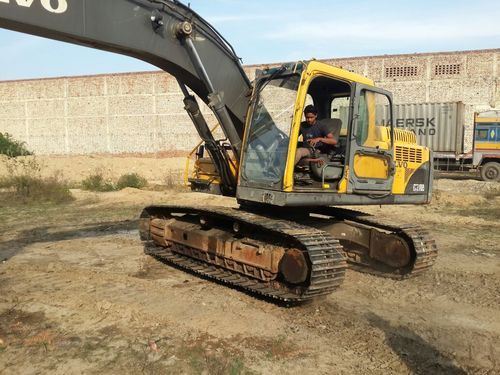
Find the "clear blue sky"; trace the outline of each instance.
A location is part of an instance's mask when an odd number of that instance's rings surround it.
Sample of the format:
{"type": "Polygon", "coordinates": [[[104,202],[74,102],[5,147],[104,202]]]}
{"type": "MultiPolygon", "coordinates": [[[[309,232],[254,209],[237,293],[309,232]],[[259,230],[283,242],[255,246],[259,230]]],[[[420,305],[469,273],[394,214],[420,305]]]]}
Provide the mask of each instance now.
{"type": "MultiPolygon", "coordinates": [[[[455,1],[429,0],[398,1],[380,0],[341,1],[335,0],[275,0],[190,0],[191,7],[215,26],[232,45],[245,64],[269,63],[313,58],[349,57],[353,56],[500,48],[500,0],[455,1]]],[[[0,29],[0,80],[152,70],[157,68],[131,58],[25,35],[0,29]]]]}

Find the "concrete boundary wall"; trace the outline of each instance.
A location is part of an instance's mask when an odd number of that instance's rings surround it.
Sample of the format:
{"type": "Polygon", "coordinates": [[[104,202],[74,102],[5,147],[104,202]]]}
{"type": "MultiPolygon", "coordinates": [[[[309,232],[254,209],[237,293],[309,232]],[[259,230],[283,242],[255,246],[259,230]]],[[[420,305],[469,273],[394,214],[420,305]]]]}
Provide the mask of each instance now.
{"type": "Polygon", "coordinates": [[[134,153],[143,153],[176,150],[187,150],[199,140],[189,118],[183,108],[182,96],[174,78],[162,72],[79,77],[69,77],[37,80],[0,82],[0,131],[10,133],[17,139],[25,141],[29,148],[40,154],[134,153]]]}
{"type": "MultiPolygon", "coordinates": [[[[134,73],[0,82],[0,132],[8,132],[17,139],[27,143],[28,148],[39,154],[148,153],[171,151],[188,152],[200,139],[183,108],[182,95],[174,78],[163,72],[134,73]]],[[[443,53],[381,56],[333,59],[324,62],[373,78],[379,86],[393,92],[396,103],[450,102],[461,101],[466,105],[465,124],[465,149],[471,148],[473,112],[500,107],[500,49],[443,53]]],[[[203,111],[209,123],[215,125],[215,119],[207,107],[203,105],[203,111]]],[[[252,78],[255,70],[262,65],[245,66],[248,75],[252,78]]]]}

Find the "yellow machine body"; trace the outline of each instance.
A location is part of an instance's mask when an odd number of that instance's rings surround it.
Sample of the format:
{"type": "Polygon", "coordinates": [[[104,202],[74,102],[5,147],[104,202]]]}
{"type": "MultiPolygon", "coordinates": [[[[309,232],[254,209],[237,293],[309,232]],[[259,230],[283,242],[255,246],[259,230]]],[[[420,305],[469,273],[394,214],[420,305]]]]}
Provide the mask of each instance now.
{"type": "MultiPolygon", "coordinates": [[[[297,66],[290,69],[290,76],[297,82],[296,89],[280,94],[279,84],[286,86],[285,77],[271,90],[271,84],[256,81],[254,89],[254,105],[249,107],[240,165],[234,160],[234,171],[238,176],[237,196],[239,200],[285,206],[404,203],[427,203],[430,199],[432,161],[430,149],[417,145],[415,134],[410,131],[391,128],[391,114],[392,99],[389,93],[376,88],[372,80],[354,73],[316,61],[312,61],[303,65],[299,75],[297,66]],[[343,158],[336,162],[326,161],[327,169],[311,176],[309,185],[302,185],[297,181],[296,152],[300,144],[300,131],[305,106],[312,103],[323,108],[322,119],[332,120],[333,116],[343,117],[341,129],[336,129],[339,140],[345,147],[343,158]],[[271,107],[281,96],[285,98],[284,108],[286,121],[279,125],[280,114],[272,114],[276,110],[271,107]],[[272,131],[277,131],[281,142],[275,149],[257,144],[267,137],[272,144],[272,131]],[[330,107],[326,111],[329,99],[332,103],[337,99],[345,101],[347,105],[337,108],[339,115],[330,107]],[[258,109],[266,106],[266,117],[275,118],[276,124],[255,118],[262,117],[258,109]],[[267,179],[265,173],[277,175],[274,179],[267,179]],[[332,170],[337,171],[335,177],[328,173],[332,170]],[[265,90],[269,90],[268,98],[265,98],[265,90]],[[279,162],[267,162],[277,158],[279,162]]],[[[199,158],[195,163],[193,181],[204,181],[216,185],[220,182],[213,166],[208,158],[199,158]]]]}

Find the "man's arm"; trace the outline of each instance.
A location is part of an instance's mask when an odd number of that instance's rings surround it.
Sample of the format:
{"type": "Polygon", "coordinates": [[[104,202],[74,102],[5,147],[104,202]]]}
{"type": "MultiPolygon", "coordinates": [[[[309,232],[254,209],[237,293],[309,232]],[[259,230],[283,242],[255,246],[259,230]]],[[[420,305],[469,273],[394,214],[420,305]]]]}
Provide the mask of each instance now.
{"type": "Polygon", "coordinates": [[[327,136],[314,138],[308,141],[311,146],[315,146],[316,144],[321,142],[321,143],[329,145],[337,145],[338,141],[334,138],[332,133],[328,133],[325,135],[327,136]]]}
{"type": "Polygon", "coordinates": [[[333,132],[330,127],[325,124],[321,122],[317,125],[321,128],[320,132],[322,136],[310,140],[309,143],[313,146],[314,146],[318,143],[323,143],[321,144],[327,145],[334,146],[338,144],[338,138],[334,138],[333,132]]]}

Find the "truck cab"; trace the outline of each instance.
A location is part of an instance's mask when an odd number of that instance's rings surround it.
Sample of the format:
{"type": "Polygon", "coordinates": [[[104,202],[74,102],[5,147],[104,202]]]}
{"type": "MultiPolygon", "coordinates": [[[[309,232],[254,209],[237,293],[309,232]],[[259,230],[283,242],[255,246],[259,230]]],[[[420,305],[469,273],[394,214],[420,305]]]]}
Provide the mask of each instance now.
{"type": "Polygon", "coordinates": [[[486,111],[488,112],[476,113],[474,119],[474,133],[473,156],[473,165],[480,170],[481,178],[485,181],[500,181],[500,111],[486,111]]]}

